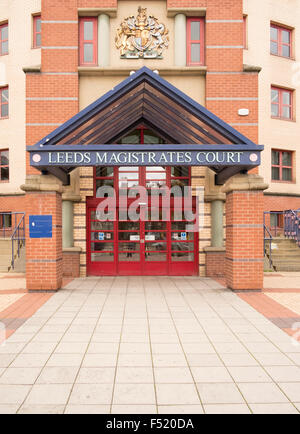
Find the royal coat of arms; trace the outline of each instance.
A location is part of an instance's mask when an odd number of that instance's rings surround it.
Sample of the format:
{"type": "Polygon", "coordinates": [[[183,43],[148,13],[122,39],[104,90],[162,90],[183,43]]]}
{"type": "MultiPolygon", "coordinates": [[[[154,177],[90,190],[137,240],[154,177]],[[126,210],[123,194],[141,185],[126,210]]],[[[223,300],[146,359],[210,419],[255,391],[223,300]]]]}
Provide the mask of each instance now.
{"type": "Polygon", "coordinates": [[[164,24],[159,23],[158,19],[151,15],[147,17],[147,9],[139,7],[138,10],[138,15],[135,17],[132,15],[124,19],[117,30],[117,34],[115,38],[116,47],[120,50],[121,58],[162,58],[162,52],[169,44],[169,33],[164,24]]]}

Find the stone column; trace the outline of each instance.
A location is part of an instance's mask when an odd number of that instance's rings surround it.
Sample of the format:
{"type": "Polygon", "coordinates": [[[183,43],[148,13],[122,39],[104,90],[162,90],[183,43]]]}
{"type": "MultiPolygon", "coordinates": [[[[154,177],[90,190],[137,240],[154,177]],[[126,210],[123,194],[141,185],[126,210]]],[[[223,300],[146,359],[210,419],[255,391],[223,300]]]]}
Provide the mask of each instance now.
{"type": "Polygon", "coordinates": [[[224,242],[223,219],[223,212],[224,204],[223,200],[218,199],[220,200],[213,200],[211,203],[211,245],[212,247],[223,248],[224,246],[224,242]]]}
{"type": "Polygon", "coordinates": [[[224,202],[226,197],[225,194],[220,192],[220,188],[214,185],[210,185],[209,193],[205,194],[205,199],[207,202],[211,202],[211,245],[204,248],[206,255],[206,277],[224,277],[225,273],[225,258],[224,235],[223,220],[224,202]]]}
{"type": "Polygon", "coordinates": [[[263,287],[263,267],[264,263],[263,240],[263,212],[264,208],[263,191],[269,187],[260,176],[255,174],[239,174],[229,179],[222,189],[226,196],[226,282],[228,287],[234,290],[261,290],[263,287]]]}
{"type": "Polygon", "coordinates": [[[69,200],[63,200],[62,205],[62,241],[63,249],[73,247],[74,242],[73,231],[73,202],[69,200]]]}
{"type": "Polygon", "coordinates": [[[110,19],[108,15],[104,14],[100,14],[98,18],[98,66],[103,67],[109,66],[110,62],[110,19]]]}
{"type": "Polygon", "coordinates": [[[175,66],[186,66],[186,16],[183,14],[176,14],[174,21],[174,62],[175,66]]]}
{"type": "Polygon", "coordinates": [[[74,202],[80,201],[80,195],[76,194],[76,192],[72,192],[72,186],[76,191],[76,187],[73,182],[71,186],[71,190],[64,186],[64,191],[62,195],[62,234],[63,256],[63,276],[68,277],[79,277],[80,273],[80,256],[81,248],[77,246],[74,247],[74,202]]]}
{"type": "Polygon", "coordinates": [[[25,220],[26,232],[26,282],[28,291],[55,291],[61,288],[63,271],[62,250],[62,187],[60,182],[54,176],[48,175],[32,175],[27,177],[26,183],[20,187],[26,192],[26,216],[25,220]],[[51,237],[44,238],[42,233],[39,238],[30,237],[29,220],[30,216],[44,216],[42,215],[52,216],[52,233],[51,237]]]}

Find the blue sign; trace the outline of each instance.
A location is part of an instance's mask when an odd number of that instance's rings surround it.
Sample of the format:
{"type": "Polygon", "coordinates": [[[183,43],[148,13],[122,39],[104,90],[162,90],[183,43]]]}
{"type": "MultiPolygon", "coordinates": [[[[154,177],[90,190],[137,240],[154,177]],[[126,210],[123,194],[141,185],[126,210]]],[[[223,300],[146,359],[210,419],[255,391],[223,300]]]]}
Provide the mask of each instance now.
{"type": "Polygon", "coordinates": [[[30,238],[52,238],[52,215],[30,215],[29,218],[29,234],[30,238]]]}
{"type": "Polygon", "coordinates": [[[103,241],[104,239],[104,233],[103,232],[99,232],[98,235],[98,240],[103,241]]]}
{"type": "Polygon", "coordinates": [[[181,232],[181,240],[182,240],[186,241],[187,239],[187,233],[185,232],[181,232]]]}

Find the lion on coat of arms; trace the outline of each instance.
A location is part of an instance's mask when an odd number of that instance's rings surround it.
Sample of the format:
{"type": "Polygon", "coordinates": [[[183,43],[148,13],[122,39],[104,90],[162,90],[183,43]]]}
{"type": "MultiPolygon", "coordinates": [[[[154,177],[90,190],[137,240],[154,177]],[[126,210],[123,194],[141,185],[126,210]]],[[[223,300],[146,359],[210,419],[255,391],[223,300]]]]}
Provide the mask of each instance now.
{"type": "Polygon", "coordinates": [[[116,47],[120,50],[121,57],[126,58],[161,58],[163,50],[169,45],[169,33],[164,24],[159,23],[158,19],[151,15],[147,17],[147,8],[138,7],[138,15],[135,17],[132,15],[124,19],[117,30],[117,34],[115,38],[116,47]]]}

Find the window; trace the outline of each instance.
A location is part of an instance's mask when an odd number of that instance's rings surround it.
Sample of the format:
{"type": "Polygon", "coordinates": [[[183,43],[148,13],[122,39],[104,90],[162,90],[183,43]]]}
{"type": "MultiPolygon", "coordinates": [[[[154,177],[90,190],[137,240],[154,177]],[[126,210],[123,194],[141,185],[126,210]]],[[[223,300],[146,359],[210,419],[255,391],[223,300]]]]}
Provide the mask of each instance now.
{"type": "Polygon", "coordinates": [[[41,46],[41,16],[39,15],[35,16],[33,16],[33,48],[40,48],[41,46]]]}
{"type": "Polygon", "coordinates": [[[276,150],[272,150],[272,180],[277,181],[284,181],[291,182],[293,174],[292,171],[292,167],[293,153],[289,151],[276,150]]]}
{"type": "Polygon", "coordinates": [[[270,50],[271,54],[272,54],[289,58],[292,56],[292,31],[289,29],[271,24],[270,45],[270,50]]]}
{"type": "Polygon", "coordinates": [[[79,26],[80,26],[79,30],[80,46],[80,57],[79,61],[81,65],[97,65],[97,24],[98,22],[96,17],[85,17],[80,19],[79,26]]]}
{"type": "Polygon", "coordinates": [[[204,65],[204,18],[188,18],[187,21],[187,65],[189,66],[204,65]]]}
{"type": "Polygon", "coordinates": [[[9,151],[7,150],[0,150],[0,181],[8,181],[9,179],[9,151]]]}
{"type": "Polygon", "coordinates": [[[5,88],[0,88],[0,119],[7,118],[8,118],[9,110],[9,100],[8,87],[3,87],[5,88]]]}
{"type": "Polygon", "coordinates": [[[292,120],[293,116],[292,97],[293,91],[281,88],[271,87],[271,113],[272,117],[277,118],[288,120],[292,120]]]}
{"type": "Polygon", "coordinates": [[[270,218],[270,224],[271,228],[283,228],[283,212],[281,211],[277,212],[275,211],[271,211],[270,218]]]}
{"type": "Polygon", "coordinates": [[[0,25],[0,55],[4,55],[8,54],[8,23],[7,23],[0,25]]]}
{"type": "Polygon", "coordinates": [[[0,215],[0,229],[8,229],[12,227],[12,217],[11,212],[2,212],[0,215]]]}

